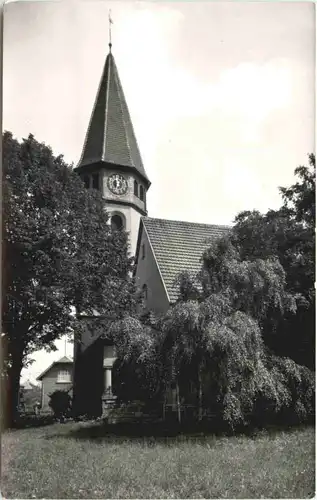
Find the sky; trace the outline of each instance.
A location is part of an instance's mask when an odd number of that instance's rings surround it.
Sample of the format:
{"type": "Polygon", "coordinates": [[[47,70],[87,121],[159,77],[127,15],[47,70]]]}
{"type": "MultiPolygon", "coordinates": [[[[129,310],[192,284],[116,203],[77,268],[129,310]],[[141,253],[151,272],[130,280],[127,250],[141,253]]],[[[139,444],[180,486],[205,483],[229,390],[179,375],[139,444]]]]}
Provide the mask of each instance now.
{"type": "MultiPolygon", "coordinates": [[[[69,164],[78,162],[108,47],[108,13],[111,8],[113,54],[115,58],[147,174],[152,184],[147,196],[148,214],[155,217],[215,224],[230,224],[241,210],[278,208],[281,201],[277,186],[287,186],[294,182],[294,169],[301,164],[307,164],[307,155],[315,150],[315,5],[310,2],[132,2],[80,1],[66,0],[58,2],[10,2],[5,5],[3,64],[3,129],[11,131],[19,140],[31,133],[40,141],[50,145],[56,155],[62,153],[69,164]]],[[[65,354],[65,341],[61,339],[56,343],[58,350],[52,353],[39,352],[34,355],[35,362],[22,373],[22,379],[34,380],[49,364],[65,354]]],[[[72,345],[67,343],[66,354],[72,356],[72,345]]]]}

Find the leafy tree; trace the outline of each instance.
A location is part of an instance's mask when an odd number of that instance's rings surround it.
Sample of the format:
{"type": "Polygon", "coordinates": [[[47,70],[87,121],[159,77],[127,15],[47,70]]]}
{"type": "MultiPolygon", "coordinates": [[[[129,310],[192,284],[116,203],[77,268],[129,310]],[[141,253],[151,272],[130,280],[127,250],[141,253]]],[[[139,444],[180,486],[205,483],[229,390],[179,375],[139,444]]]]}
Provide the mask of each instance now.
{"type": "Polygon", "coordinates": [[[299,366],[290,359],[277,357],[268,352],[263,341],[262,332],[269,318],[273,328],[286,314],[296,314],[296,302],[292,294],[286,291],[286,275],[281,265],[276,258],[243,260],[238,248],[232,244],[231,237],[227,236],[212,244],[204,253],[202,270],[200,274],[200,287],[190,281],[188,275],[184,277],[181,287],[183,298],[169,310],[163,322],[163,331],[165,335],[163,347],[170,364],[173,368],[173,376],[178,382],[191,376],[197,388],[198,417],[202,417],[203,409],[219,414],[232,427],[249,422],[251,418],[263,414],[264,409],[273,409],[273,413],[292,411],[298,420],[306,419],[313,409],[314,385],[314,376],[307,368],[299,366]],[[195,287],[196,295],[199,287],[201,291],[194,301],[190,297],[195,287]]]}
{"type": "Polygon", "coordinates": [[[31,353],[41,348],[54,349],[54,341],[60,336],[73,330],[83,312],[90,315],[97,311],[100,316],[100,324],[104,317],[119,317],[135,308],[134,287],[131,278],[132,261],[128,256],[128,242],[126,232],[111,230],[101,194],[95,190],[87,190],[78,175],[66,164],[61,156],[55,157],[49,147],[36,141],[32,134],[20,143],[8,131],[3,134],[3,242],[3,339],[6,352],[4,367],[9,384],[8,402],[10,410],[9,423],[13,418],[17,405],[21,368],[27,363],[31,353]]]}
{"type": "MultiPolygon", "coordinates": [[[[38,385],[34,384],[30,384],[30,386],[28,387],[22,387],[20,393],[21,393],[20,397],[20,399],[22,395],[24,405],[26,409],[32,409],[33,411],[34,406],[36,403],[41,401],[41,387],[38,385]]],[[[21,398],[20,401],[21,403],[21,398]]]]}
{"type": "Polygon", "coordinates": [[[290,414],[298,421],[306,420],[313,410],[314,388],[314,376],[308,369],[297,365],[291,359],[274,356],[267,350],[262,337],[263,328],[269,317],[273,327],[287,314],[296,314],[296,300],[286,289],[286,275],[277,258],[243,260],[240,252],[228,236],[212,244],[204,253],[202,271],[194,283],[186,273],[179,280],[182,297],[153,328],[134,319],[125,319],[116,327],[119,356],[141,373],[143,395],[152,393],[160,396],[172,386],[176,387],[177,400],[188,400],[189,380],[196,388],[196,398],[194,402],[198,410],[198,420],[202,419],[204,411],[218,414],[232,428],[255,420],[264,423],[278,414],[289,420],[290,414]]]}
{"type": "Polygon", "coordinates": [[[114,378],[115,382],[113,389],[120,402],[128,403],[132,401],[139,400],[146,402],[148,406],[152,406],[161,396],[163,389],[162,383],[163,371],[163,367],[160,350],[162,334],[157,322],[149,322],[145,321],[141,322],[140,318],[129,316],[126,317],[112,324],[109,330],[109,334],[116,347],[117,360],[114,367],[114,370],[116,374],[114,378]]]}
{"type": "Polygon", "coordinates": [[[50,397],[49,404],[54,414],[54,417],[62,420],[70,412],[71,404],[71,397],[67,391],[61,390],[57,390],[48,396],[50,397]]]}
{"type": "Polygon", "coordinates": [[[305,227],[311,230],[315,230],[315,180],[316,174],[315,155],[311,153],[308,157],[308,167],[304,166],[300,166],[295,169],[295,175],[299,176],[299,181],[290,187],[288,188],[281,187],[280,191],[283,197],[284,204],[284,208],[288,209],[291,217],[297,222],[301,223],[305,227]]]}
{"type": "Polygon", "coordinates": [[[283,205],[278,211],[270,210],[265,215],[255,211],[251,212],[242,212],[236,218],[236,223],[233,230],[233,242],[240,250],[242,259],[275,258],[280,262],[286,274],[285,290],[295,298],[297,310],[296,315],[287,315],[272,328],[271,322],[267,323],[264,333],[265,341],[277,354],[289,356],[299,363],[303,363],[312,368],[314,368],[315,296],[315,156],[310,154],[308,167],[301,166],[294,171],[299,180],[289,188],[280,188],[283,200],[283,205]]]}
{"type": "MultiPolygon", "coordinates": [[[[172,385],[176,385],[176,397],[180,398],[180,379],[184,370],[187,374],[191,373],[192,380],[196,382],[197,387],[199,420],[201,420],[203,406],[202,402],[203,392],[202,384],[203,372],[209,361],[208,343],[209,339],[204,324],[206,319],[203,310],[202,305],[197,301],[189,300],[184,302],[180,302],[168,311],[162,325],[162,330],[164,334],[164,339],[161,348],[161,350],[166,368],[165,373],[166,389],[168,390],[172,385]]],[[[216,317],[225,304],[214,303],[212,314],[216,317]]]]}

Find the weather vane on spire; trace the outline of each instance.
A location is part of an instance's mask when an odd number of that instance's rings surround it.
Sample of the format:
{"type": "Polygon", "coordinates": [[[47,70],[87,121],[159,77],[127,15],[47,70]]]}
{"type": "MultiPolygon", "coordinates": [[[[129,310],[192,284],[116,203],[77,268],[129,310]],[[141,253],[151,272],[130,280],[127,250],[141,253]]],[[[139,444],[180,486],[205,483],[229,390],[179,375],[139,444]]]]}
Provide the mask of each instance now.
{"type": "Polygon", "coordinates": [[[111,16],[111,9],[109,9],[109,13],[108,17],[109,23],[109,46],[110,52],[112,47],[111,30],[111,26],[113,23],[111,16]]]}

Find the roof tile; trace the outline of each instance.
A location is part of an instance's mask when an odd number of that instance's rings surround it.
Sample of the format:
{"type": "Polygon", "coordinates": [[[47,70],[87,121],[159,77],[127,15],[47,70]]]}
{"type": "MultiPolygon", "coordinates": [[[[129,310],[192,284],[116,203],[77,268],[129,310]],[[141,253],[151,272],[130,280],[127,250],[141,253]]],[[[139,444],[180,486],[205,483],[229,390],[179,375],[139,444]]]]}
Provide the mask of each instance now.
{"type": "Polygon", "coordinates": [[[230,230],[229,226],[212,225],[152,218],[148,217],[141,217],[149,237],[163,279],[171,302],[176,302],[178,295],[178,290],[175,284],[175,280],[182,271],[187,271],[195,275],[200,270],[202,254],[204,250],[210,242],[223,236],[230,230]]]}

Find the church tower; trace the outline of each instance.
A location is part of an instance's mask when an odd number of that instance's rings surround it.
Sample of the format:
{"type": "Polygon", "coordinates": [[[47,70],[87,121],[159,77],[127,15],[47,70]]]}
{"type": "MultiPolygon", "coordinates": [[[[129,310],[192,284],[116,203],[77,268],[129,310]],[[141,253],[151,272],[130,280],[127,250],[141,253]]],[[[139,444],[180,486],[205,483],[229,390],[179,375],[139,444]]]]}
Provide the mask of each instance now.
{"type": "Polygon", "coordinates": [[[131,254],[135,254],[140,217],[147,215],[146,198],[150,183],[145,171],[118,72],[112,52],[110,42],[109,49],[91,116],[80,160],[76,170],[82,178],[87,188],[100,189],[106,202],[106,209],[109,214],[111,226],[118,229],[123,228],[128,232],[129,236],[131,254]]]}

